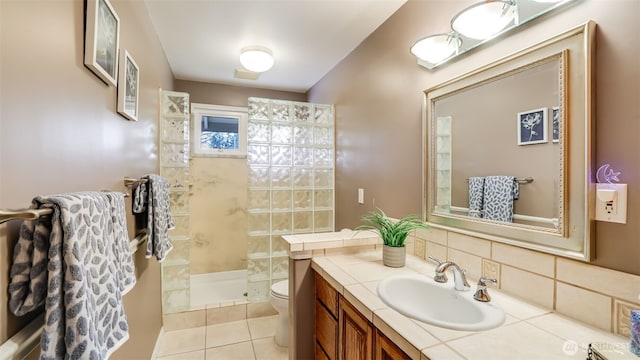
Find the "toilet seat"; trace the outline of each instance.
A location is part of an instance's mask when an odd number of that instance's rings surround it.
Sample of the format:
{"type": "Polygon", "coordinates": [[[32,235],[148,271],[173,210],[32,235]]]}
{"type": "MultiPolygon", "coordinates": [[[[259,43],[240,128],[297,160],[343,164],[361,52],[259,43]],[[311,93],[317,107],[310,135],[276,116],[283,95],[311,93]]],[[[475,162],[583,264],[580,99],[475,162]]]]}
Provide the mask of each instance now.
{"type": "Polygon", "coordinates": [[[282,299],[288,299],[289,287],[288,280],[285,280],[275,283],[271,286],[271,296],[282,299]]]}
{"type": "Polygon", "coordinates": [[[287,279],[276,283],[272,284],[270,294],[270,303],[278,313],[278,319],[276,323],[275,340],[278,345],[284,347],[288,347],[288,340],[289,336],[288,332],[289,326],[289,314],[288,310],[289,304],[289,283],[287,279]]]}

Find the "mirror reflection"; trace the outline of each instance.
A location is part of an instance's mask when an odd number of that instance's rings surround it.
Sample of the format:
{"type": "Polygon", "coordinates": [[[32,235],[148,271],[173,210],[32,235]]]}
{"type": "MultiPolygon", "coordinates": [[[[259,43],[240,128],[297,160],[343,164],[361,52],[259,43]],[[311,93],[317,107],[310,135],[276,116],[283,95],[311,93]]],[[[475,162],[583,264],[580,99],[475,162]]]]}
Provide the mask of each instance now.
{"type": "Polygon", "coordinates": [[[560,115],[563,108],[561,89],[562,69],[561,53],[527,66],[492,78],[438,98],[433,99],[437,150],[436,174],[438,185],[434,211],[471,217],[475,219],[537,226],[558,231],[562,206],[560,201],[562,178],[561,165],[563,140],[559,135],[560,115]]]}
{"type": "Polygon", "coordinates": [[[425,179],[424,208],[426,220],[434,227],[582,260],[592,260],[594,179],[590,171],[593,167],[593,65],[595,23],[588,22],[555,37],[425,91],[425,179]]]}

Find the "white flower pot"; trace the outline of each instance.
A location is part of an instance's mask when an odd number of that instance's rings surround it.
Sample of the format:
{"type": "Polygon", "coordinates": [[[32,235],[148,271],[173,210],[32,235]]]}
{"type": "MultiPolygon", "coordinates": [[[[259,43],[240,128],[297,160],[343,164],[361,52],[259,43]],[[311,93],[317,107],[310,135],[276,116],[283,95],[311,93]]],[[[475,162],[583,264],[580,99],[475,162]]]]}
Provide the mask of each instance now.
{"type": "Polygon", "coordinates": [[[383,265],[391,267],[402,267],[405,265],[406,255],[406,250],[405,246],[399,247],[392,247],[384,244],[383,249],[383,265]]]}

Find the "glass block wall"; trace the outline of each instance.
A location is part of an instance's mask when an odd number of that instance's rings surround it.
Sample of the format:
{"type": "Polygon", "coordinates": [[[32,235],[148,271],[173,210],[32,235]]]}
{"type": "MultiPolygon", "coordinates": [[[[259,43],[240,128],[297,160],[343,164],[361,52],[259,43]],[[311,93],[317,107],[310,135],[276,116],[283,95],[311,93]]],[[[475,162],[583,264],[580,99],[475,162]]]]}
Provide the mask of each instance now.
{"type": "Polygon", "coordinates": [[[184,311],[190,309],[190,264],[189,231],[189,201],[188,196],[189,186],[188,182],[189,168],[189,122],[190,114],[188,93],[176,92],[160,89],[160,123],[159,127],[160,137],[160,159],[160,175],[168,179],[170,183],[170,206],[175,228],[169,232],[174,247],[161,264],[162,272],[162,295],[163,313],[167,314],[184,311]]]}
{"type": "Polygon", "coordinates": [[[248,301],[268,301],[271,284],[288,278],[288,257],[286,249],[281,239],[282,235],[300,233],[328,232],[334,230],[334,124],[333,106],[259,98],[249,98],[247,137],[248,191],[248,301]]]}
{"type": "Polygon", "coordinates": [[[436,135],[437,158],[436,171],[436,182],[437,186],[436,203],[436,209],[448,212],[450,211],[451,203],[451,123],[452,119],[449,115],[445,117],[438,117],[436,125],[437,130],[436,135]]]}

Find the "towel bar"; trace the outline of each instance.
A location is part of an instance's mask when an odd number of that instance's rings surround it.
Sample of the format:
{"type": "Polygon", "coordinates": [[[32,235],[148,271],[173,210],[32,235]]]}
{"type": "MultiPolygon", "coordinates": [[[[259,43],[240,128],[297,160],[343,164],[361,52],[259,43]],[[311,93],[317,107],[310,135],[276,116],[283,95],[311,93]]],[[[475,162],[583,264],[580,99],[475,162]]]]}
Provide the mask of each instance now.
{"type": "MultiPolygon", "coordinates": [[[[53,209],[47,208],[40,209],[32,209],[10,210],[4,210],[0,209],[0,224],[12,220],[28,220],[26,221],[36,220],[41,217],[52,214],[53,209]]],[[[129,197],[130,194],[124,193],[124,197],[129,197]]],[[[108,192],[108,190],[103,190],[103,192],[108,192]]]]}
{"type": "MultiPolygon", "coordinates": [[[[526,184],[531,183],[535,180],[531,177],[527,177],[523,179],[516,179],[516,181],[520,184],[526,184]]],[[[466,181],[470,180],[467,177],[466,181]]]]}
{"type": "Polygon", "coordinates": [[[135,178],[125,177],[124,180],[124,185],[129,188],[136,184],[140,184],[147,183],[147,179],[145,178],[135,178]]]}
{"type": "Polygon", "coordinates": [[[37,220],[39,217],[51,214],[53,209],[43,208],[45,209],[29,209],[12,211],[10,210],[0,210],[0,223],[4,223],[4,222],[17,219],[26,220],[37,220]]]}
{"type": "MultiPolygon", "coordinates": [[[[513,214],[513,220],[519,220],[528,221],[547,224],[551,224],[557,227],[559,223],[559,218],[547,218],[531,216],[527,215],[513,214]]],[[[469,212],[469,208],[461,207],[449,206],[450,210],[457,212],[469,212]]]]}

